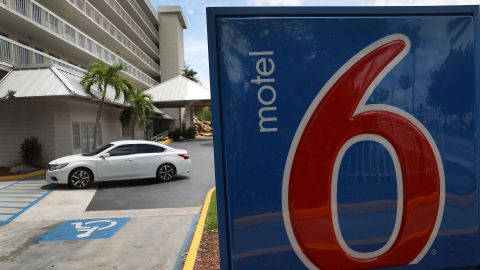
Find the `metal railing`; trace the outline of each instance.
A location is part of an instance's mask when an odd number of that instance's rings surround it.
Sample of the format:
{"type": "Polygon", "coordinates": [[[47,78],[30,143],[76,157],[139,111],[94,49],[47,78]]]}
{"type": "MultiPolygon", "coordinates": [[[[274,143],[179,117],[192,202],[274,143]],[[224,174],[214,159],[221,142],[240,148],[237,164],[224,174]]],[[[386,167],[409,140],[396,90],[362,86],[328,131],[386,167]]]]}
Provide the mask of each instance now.
{"type": "Polygon", "coordinates": [[[168,139],[169,131],[165,131],[161,133],[152,137],[149,139],[150,141],[159,142],[164,141],[168,139]]]}
{"type": "MultiPolygon", "coordinates": [[[[134,32],[138,34],[143,41],[146,42],[149,47],[156,52],[158,51],[158,47],[151,40],[148,36],[143,30],[130,16],[124,9],[117,1],[118,0],[106,0],[106,2],[124,21],[131,27],[134,32]]],[[[158,32],[156,35],[157,39],[158,37],[158,32]]]]}
{"type": "Polygon", "coordinates": [[[138,14],[142,20],[152,33],[154,33],[155,36],[158,40],[159,35],[158,31],[151,22],[147,15],[145,13],[136,0],[127,0],[129,4],[133,7],[138,14]],[[147,20],[144,19],[146,18],[147,20]]]}
{"type": "Polygon", "coordinates": [[[95,23],[99,26],[120,43],[131,51],[142,60],[155,70],[159,72],[160,68],[159,65],[149,56],[133,42],[122,32],[112,23],[97,9],[86,0],[69,0],[68,2],[89,18],[95,23]]]}
{"type": "MultiPolygon", "coordinates": [[[[0,35],[0,61],[9,63],[15,65],[21,65],[42,64],[51,63],[61,67],[64,69],[80,74],[86,73],[84,69],[77,67],[67,62],[60,60],[49,55],[24,45],[7,38],[0,35]]],[[[0,0],[2,2],[7,0],[0,0]]]]}
{"type": "Polygon", "coordinates": [[[158,82],[111,51],[101,45],[85,34],[74,27],[39,4],[32,0],[1,0],[0,4],[0,8],[5,8],[25,18],[47,31],[59,37],[69,43],[86,52],[94,57],[98,58],[109,64],[123,64],[126,68],[125,72],[142,82],[150,86],[157,84],[158,82]]]}

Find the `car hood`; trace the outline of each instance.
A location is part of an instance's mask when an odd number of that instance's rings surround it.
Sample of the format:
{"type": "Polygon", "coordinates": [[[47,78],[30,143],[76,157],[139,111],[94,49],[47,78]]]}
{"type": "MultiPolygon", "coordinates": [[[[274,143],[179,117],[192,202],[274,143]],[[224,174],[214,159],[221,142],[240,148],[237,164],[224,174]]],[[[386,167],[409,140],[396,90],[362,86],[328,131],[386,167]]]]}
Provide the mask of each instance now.
{"type": "Polygon", "coordinates": [[[84,160],[89,158],[82,156],[81,154],[77,154],[75,155],[71,155],[59,158],[54,160],[48,163],[51,164],[58,164],[69,163],[75,161],[84,160]]]}

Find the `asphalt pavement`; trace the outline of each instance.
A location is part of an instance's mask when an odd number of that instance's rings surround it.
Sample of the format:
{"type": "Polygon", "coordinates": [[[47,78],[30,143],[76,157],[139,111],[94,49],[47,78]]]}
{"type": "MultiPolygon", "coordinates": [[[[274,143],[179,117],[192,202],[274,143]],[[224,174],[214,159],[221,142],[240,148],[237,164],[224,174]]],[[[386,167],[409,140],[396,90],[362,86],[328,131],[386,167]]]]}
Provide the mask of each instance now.
{"type": "Polygon", "coordinates": [[[146,209],[163,208],[189,207],[201,205],[207,192],[215,185],[214,175],[213,152],[213,140],[194,140],[196,141],[174,142],[168,146],[180,149],[186,149],[189,153],[192,163],[192,168],[190,173],[178,176],[173,181],[167,182],[158,182],[154,179],[108,182],[97,183],[97,190],[91,202],[87,207],[87,211],[114,210],[146,209]]]}
{"type": "Polygon", "coordinates": [[[69,270],[90,269],[172,269],[177,270],[181,269],[184,256],[189,244],[207,191],[214,186],[213,157],[213,146],[211,140],[197,140],[171,144],[171,146],[188,150],[192,160],[192,168],[191,172],[170,182],[158,183],[152,179],[98,183],[84,190],[73,190],[64,185],[45,184],[45,179],[27,179],[20,181],[0,182],[0,201],[3,205],[3,213],[0,217],[4,222],[0,226],[0,269],[12,270],[27,269],[65,269],[69,270]]]}

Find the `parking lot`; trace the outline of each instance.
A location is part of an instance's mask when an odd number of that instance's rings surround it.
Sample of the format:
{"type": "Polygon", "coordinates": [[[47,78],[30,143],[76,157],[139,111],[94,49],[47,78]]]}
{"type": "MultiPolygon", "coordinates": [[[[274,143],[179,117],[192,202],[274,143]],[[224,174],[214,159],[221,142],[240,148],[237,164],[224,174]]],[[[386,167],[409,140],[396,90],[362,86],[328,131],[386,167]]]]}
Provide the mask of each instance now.
{"type": "Polygon", "coordinates": [[[44,179],[30,179],[0,183],[0,223],[0,243],[0,269],[179,269],[202,204],[207,191],[214,186],[212,140],[198,140],[189,142],[171,143],[172,147],[188,150],[192,161],[192,171],[169,182],[159,183],[151,179],[97,183],[84,190],[72,190],[65,186],[47,185],[44,179]]]}

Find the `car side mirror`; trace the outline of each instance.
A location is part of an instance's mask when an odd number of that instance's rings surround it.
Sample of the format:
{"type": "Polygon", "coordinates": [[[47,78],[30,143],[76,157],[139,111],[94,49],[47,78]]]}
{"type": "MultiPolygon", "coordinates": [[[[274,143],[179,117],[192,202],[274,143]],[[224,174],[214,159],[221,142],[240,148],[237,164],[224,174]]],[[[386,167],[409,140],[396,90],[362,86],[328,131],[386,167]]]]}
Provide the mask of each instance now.
{"type": "Polygon", "coordinates": [[[110,157],[110,153],[105,153],[100,156],[102,159],[106,159],[106,158],[110,157]]]}

